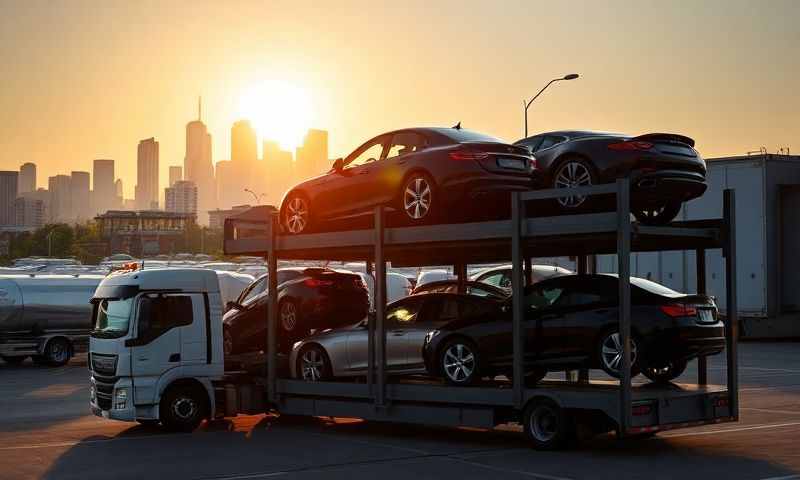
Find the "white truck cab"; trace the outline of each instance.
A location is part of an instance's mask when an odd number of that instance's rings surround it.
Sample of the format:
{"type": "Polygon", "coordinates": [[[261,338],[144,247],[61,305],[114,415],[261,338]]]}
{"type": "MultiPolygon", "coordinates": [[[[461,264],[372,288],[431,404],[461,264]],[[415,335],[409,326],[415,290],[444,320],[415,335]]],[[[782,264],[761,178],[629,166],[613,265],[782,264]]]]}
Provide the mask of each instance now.
{"type": "Polygon", "coordinates": [[[161,423],[164,427],[176,430],[192,430],[204,419],[213,416],[215,401],[213,382],[223,377],[224,369],[221,320],[223,308],[217,274],[212,270],[184,268],[131,270],[112,273],[99,284],[93,298],[93,328],[90,335],[89,366],[91,374],[90,403],[93,413],[106,418],[144,423],[161,423]]]}

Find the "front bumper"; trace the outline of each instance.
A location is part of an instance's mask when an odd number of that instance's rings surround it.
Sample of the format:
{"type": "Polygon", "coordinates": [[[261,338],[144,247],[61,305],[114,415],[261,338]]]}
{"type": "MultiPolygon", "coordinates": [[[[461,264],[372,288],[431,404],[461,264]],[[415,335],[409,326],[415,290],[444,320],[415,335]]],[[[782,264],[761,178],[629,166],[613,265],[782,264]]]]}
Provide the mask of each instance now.
{"type": "Polygon", "coordinates": [[[130,379],[119,379],[114,385],[111,395],[111,404],[109,405],[102,400],[98,400],[97,388],[97,384],[94,378],[90,378],[90,400],[89,404],[91,412],[98,417],[122,421],[133,422],[137,420],[136,409],[133,403],[133,387],[130,379]],[[124,388],[127,392],[127,397],[124,408],[117,408],[115,400],[117,397],[117,392],[124,388]]]}

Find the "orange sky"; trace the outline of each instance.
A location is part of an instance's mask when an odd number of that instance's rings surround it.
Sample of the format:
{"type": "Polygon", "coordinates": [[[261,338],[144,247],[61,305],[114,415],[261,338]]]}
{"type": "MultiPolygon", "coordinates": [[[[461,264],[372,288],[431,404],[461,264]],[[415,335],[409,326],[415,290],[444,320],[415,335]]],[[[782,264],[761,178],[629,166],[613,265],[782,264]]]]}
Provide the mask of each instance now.
{"type": "Polygon", "coordinates": [[[0,169],[14,169],[27,160],[39,165],[38,185],[45,186],[49,175],[89,169],[93,158],[114,158],[129,198],[135,183],[136,142],[154,135],[161,144],[162,184],[166,182],[168,165],[183,164],[185,123],[195,116],[197,94],[204,97],[204,116],[214,140],[214,161],[229,158],[229,128],[238,115],[241,91],[259,81],[284,81],[307,91],[312,103],[309,126],[330,130],[330,156],[342,156],[376,133],[407,126],[461,124],[512,141],[522,136],[522,98],[533,95],[547,80],[573,71],[582,74],[579,80],[553,85],[530,109],[531,132],[567,128],[588,128],[635,133],[670,131],[693,136],[705,157],[739,154],[765,146],[772,152],[785,145],[800,153],[800,1],[541,2],[529,1],[344,2],[210,2],[170,0],[165,2],[0,0],[0,169]]]}

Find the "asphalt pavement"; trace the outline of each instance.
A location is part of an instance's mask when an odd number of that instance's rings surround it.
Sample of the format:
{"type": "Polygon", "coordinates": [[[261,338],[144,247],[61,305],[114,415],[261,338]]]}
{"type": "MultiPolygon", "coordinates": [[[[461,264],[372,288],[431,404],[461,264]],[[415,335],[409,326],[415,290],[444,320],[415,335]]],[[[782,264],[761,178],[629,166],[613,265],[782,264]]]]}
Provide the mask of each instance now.
{"type": "MultiPolygon", "coordinates": [[[[213,422],[190,434],[164,433],[157,428],[99,419],[88,412],[88,375],[84,358],[77,358],[64,368],[46,368],[27,363],[17,367],[0,363],[0,479],[234,479],[298,478],[407,480],[492,478],[515,479],[618,479],[622,478],[732,480],[779,480],[800,479],[800,343],[740,343],[740,422],[665,432],[651,439],[621,441],[608,434],[559,452],[538,452],[530,449],[517,426],[503,426],[493,430],[444,428],[375,423],[349,419],[282,418],[274,415],[247,416],[213,422]]],[[[710,381],[721,382],[724,377],[723,358],[713,358],[710,364],[710,381]]],[[[691,382],[697,374],[690,370],[678,382],[691,382]]]]}

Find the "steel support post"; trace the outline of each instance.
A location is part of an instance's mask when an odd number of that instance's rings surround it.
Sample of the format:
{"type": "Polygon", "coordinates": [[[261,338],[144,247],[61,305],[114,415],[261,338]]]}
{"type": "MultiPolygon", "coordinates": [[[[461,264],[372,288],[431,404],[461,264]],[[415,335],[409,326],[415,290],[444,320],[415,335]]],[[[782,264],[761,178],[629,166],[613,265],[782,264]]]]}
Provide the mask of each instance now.
{"type": "Polygon", "coordinates": [[[618,220],[617,243],[619,289],[619,330],[622,347],[622,360],[620,380],[620,398],[619,433],[624,436],[631,424],[631,368],[630,333],[630,260],[631,238],[630,203],[630,185],[628,179],[618,179],[617,184],[617,208],[618,220]]]}
{"type": "Polygon", "coordinates": [[[277,215],[271,215],[269,224],[268,235],[268,253],[267,257],[268,281],[268,286],[267,331],[267,351],[266,355],[267,387],[267,399],[274,404],[277,400],[276,364],[277,366],[277,339],[276,330],[278,319],[277,267],[278,261],[276,249],[276,237],[278,230],[278,219],[277,215]]]}
{"type": "Polygon", "coordinates": [[[384,214],[383,207],[376,207],[374,213],[375,239],[374,250],[375,260],[375,340],[375,360],[377,375],[376,381],[377,385],[375,400],[376,406],[380,407],[386,404],[386,377],[385,373],[386,359],[386,342],[385,319],[386,297],[386,265],[384,255],[384,214]]]}
{"type": "Polygon", "coordinates": [[[729,398],[729,406],[732,418],[738,420],[739,416],[738,393],[738,357],[737,353],[738,333],[737,273],[736,268],[736,216],[735,191],[727,188],[724,192],[724,222],[727,227],[725,247],[726,283],[727,310],[726,314],[727,320],[725,326],[727,349],[727,386],[729,398]]]}
{"type": "Polygon", "coordinates": [[[454,265],[454,273],[456,277],[457,283],[457,292],[461,294],[466,293],[467,271],[466,264],[459,263],[454,265]]]}
{"type": "MultiPolygon", "coordinates": [[[[706,274],[706,254],[705,249],[696,249],[696,278],[697,282],[696,289],[697,294],[705,295],[707,293],[706,274]]],[[[707,356],[699,356],[697,363],[698,370],[697,375],[697,384],[703,386],[707,385],[707,356]]]]}
{"type": "Polygon", "coordinates": [[[526,286],[533,284],[533,263],[531,258],[526,256],[524,260],[524,281],[526,286]]]}
{"type": "Polygon", "coordinates": [[[586,275],[588,272],[588,263],[587,256],[585,255],[579,255],[577,258],[577,271],[578,275],[586,275]]]}
{"type": "Polygon", "coordinates": [[[522,409],[524,396],[524,373],[523,369],[524,347],[522,324],[524,313],[523,263],[522,240],[523,231],[522,224],[525,217],[525,206],[520,200],[518,192],[512,192],[512,199],[512,290],[514,294],[512,298],[513,315],[512,320],[512,335],[513,343],[512,347],[513,387],[513,400],[516,407],[522,409]]]}

